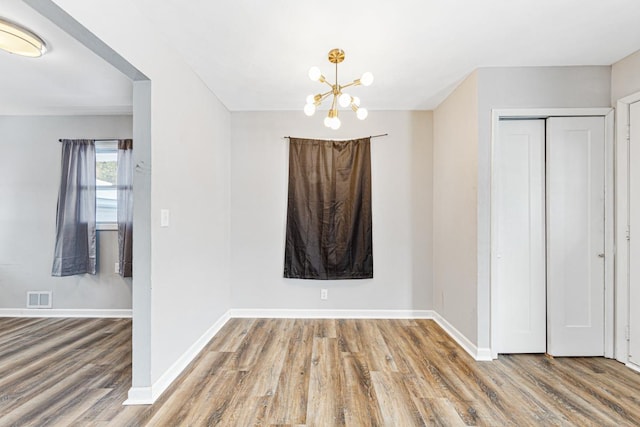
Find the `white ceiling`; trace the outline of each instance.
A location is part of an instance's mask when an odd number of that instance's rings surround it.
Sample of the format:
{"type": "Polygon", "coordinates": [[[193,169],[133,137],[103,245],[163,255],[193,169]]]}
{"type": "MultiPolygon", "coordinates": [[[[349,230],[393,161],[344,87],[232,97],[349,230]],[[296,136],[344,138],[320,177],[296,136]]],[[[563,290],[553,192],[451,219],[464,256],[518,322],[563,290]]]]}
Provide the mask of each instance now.
{"type": "Polygon", "coordinates": [[[132,113],[132,84],[130,80],[114,68],[25,4],[19,0],[0,0],[0,17],[22,25],[39,35],[47,44],[49,51],[40,58],[26,58],[0,50],[0,115],[79,114],[103,114],[132,113]]]}
{"type": "MultiPolygon", "coordinates": [[[[460,80],[478,67],[499,66],[609,65],[640,49],[640,3],[636,0],[429,0],[328,0],[321,2],[294,0],[219,0],[130,0],[135,2],[231,111],[301,109],[308,94],[324,90],[323,85],[309,80],[306,73],[311,65],[318,65],[331,82],[335,71],[325,57],[330,49],[338,47],[346,51],[346,59],[339,67],[341,84],[357,78],[365,71],[373,72],[375,79],[373,86],[354,88],[352,93],[361,97],[362,105],[370,109],[434,109],[460,80]]],[[[52,51],[39,60],[19,58],[0,52],[0,71],[11,79],[0,79],[3,105],[8,98],[15,107],[60,108],[90,107],[95,109],[120,107],[131,100],[131,85],[108,64],[97,59],[18,0],[0,0],[0,15],[21,23],[37,32],[52,45],[52,51]]]]}

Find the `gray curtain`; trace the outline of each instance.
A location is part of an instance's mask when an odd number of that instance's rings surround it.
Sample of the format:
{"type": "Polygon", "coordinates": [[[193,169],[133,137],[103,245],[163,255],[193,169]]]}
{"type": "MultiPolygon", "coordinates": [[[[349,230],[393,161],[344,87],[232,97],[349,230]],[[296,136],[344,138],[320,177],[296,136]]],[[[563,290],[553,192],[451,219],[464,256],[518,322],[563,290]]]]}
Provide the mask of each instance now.
{"type": "Polygon", "coordinates": [[[289,178],[284,277],[307,279],[361,279],[373,277],[371,184],[370,137],[346,141],[331,141],[291,138],[289,156],[289,178]]]}
{"type": "Polygon", "coordinates": [[[132,152],[133,144],[131,139],[118,140],[117,179],[117,199],[118,213],[117,211],[120,275],[124,277],[132,277],[132,249],[133,227],[133,157],[132,152]]]}
{"type": "Polygon", "coordinates": [[[61,178],[57,210],[56,225],[56,237],[52,276],[67,276],[87,273],[96,275],[96,200],[95,187],[96,183],[95,160],[95,144],[93,140],[61,140],[62,148],[62,159],[61,178]]]}

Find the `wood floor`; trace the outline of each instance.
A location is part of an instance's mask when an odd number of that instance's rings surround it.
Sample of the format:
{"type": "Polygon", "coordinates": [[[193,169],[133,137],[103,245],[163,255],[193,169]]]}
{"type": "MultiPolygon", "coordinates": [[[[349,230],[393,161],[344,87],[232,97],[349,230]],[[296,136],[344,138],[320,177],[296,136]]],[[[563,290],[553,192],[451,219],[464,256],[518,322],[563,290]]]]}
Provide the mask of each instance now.
{"type": "Polygon", "coordinates": [[[475,362],[431,320],[341,320],[231,319],[182,375],[153,406],[122,406],[131,383],[131,321],[119,319],[46,319],[0,318],[0,426],[286,426],[348,426],[577,425],[640,425],[640,375],[611,360],[599,358],[548,358],[538,355],[502,356],[495,362],[475,362]]]}

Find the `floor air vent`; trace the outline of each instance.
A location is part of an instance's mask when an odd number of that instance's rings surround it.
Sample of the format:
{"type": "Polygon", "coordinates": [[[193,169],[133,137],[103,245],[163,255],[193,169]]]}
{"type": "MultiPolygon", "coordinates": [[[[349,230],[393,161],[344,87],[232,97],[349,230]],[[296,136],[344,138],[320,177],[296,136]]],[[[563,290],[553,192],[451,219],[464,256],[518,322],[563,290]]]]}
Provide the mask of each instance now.
{"type": "Polygon", "coordinates": [[[52,291],[28,291],[27,294],[27,308],[52,308],[52,291]]]}

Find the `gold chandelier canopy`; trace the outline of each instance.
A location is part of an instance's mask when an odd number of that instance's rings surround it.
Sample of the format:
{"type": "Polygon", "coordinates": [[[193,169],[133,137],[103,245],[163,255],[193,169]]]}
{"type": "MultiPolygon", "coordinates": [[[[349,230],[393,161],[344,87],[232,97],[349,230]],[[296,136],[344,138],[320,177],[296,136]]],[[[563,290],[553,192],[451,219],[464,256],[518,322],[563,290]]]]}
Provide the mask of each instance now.
{"type": "Polygon", "coordinates": [[[356,114],[359,120],[363,120],[368,116],[368,112],[366,108],[360,107],[360,99],[350,95],[342,90],[350,87],[362,85],[367,87],[373,83],[373,76],[371,72],[366,72],[359,78],[345,85],[340,85],[338,81],[338,64],[344,61],[345,57],[344,51],[336,48],[331,50],[328,54],[328,60],[335,65],[335,83],[328,82],[318,67],[312,67],[309,71],[309,78],[314,81],[327,84],[330,88],[327,92],[314,95],[312,94],[307,97],[304,111],[307,116],[312,116],[322,101],[332,96],[331,105],[326,118],[324,120],[324,124],[332,129],[337,130],[341,124],[338,113],[338,106],[345,108],[350,107],[356,114]]]}

